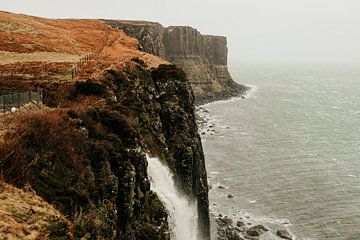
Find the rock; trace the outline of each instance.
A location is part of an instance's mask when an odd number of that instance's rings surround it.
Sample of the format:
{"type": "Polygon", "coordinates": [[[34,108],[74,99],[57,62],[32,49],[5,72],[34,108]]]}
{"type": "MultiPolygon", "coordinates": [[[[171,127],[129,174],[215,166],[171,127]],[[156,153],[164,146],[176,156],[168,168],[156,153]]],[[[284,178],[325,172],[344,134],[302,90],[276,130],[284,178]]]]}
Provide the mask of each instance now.
{"type": "Polygon", "coordinates": [[[287,231],[289,230],[283,229],[282,230],[278,230],[276,233],[276,235],[283,239],[291,240],[293,239],[292,235],[287,231]]]}
{"type": "Polygon", "coordinates": [[[217,36],[202,35],[199,31],[191,27],[181,26],[176,26],[164,27],[158,23],[146,22],[144,25],[138,22],[126,21],[107,20],[107,23],[113,27],[122,29],[127,35],[138,39],[142,50],[160,57],[184,69],[189,79],[190,83],[194,83],[193,89],[197,103],[204,103],[236,96],[245,92],[247,88],[234,82],[227,68],[227,41],[225,37],[217,36]],[[214,79],[217,87],[213,87],[214,79]]]}
{"type": "Polygon", "coordinates": [[[230,198],[234,198],[235,197],[231,194],[230,194],[226,197],[230,198]]]}
{"type": "Polygon", "coordinates": [[[219,217],[218,220],[218,224],[222,226],[228,226],[232,224],[233,222],[233,221],[230,217],[226,216],[222,217],[224,218],[219,217]]]}
{"type": "Polygon", "coordinates": [[[265,226],[261,225],[257,225],[255,226],[254,226],[248,229],[246,232],[249,236],[259,236],[263,234],[263,232],[269,231],[268,230],[265,226]]]}
{"type": "Polygon", "coordinates": [[[233,232],[232,235],[227,239],[232,240],[243,240],[243,239],[237,232],[233,232]]]}
{"type": "Polygon", "coordinates": [[[245,223],[241,221],[237,221],[236,226],[241,227],[245,225],[245,223]]]}
{"type": "Polygon", "coordinates": [[[225,187],[221,185],[219,185],[218,188],[221,189],[225,189],[225,187]]]}

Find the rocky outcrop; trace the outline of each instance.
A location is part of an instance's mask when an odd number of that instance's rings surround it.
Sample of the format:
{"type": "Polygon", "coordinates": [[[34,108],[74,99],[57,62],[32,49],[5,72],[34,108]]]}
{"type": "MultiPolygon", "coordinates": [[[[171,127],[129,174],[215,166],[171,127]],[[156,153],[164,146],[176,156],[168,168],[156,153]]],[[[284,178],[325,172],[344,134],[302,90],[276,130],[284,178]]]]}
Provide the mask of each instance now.
{"type": "Polygon", "coordinates": [[[14,133],[7,136],[0,148],[0,169],[5,179],[21,187],[28,184],[42,197],[70,218],[74,225],[74,234],[76,238],[95,239],[148,239],[169,240],[169,235],[166,210],[155,194],[150,189],[150,185],[146,170],[147,164],[145,153],[158,156],[174,171],[179,188],[192,199],[197,201],[199,208],[199,225],[204,239],[209,239],[208,185],[203,152],[195,121],[194,104],[194,96],[185,74],[182,70],[172,65],[160,65],[157,69],[147,70],[141,61],[134,59],[121,69],[113,68],[106,69],[96,80],[75,83],[68,93],[57,105],[65,105],[61,101],[74,101],[74,107],[30,115],[22,119],[14,133]],[[93,104],[85,105],[89,97],[93,104]]]}
{"type": "Polygon", "coordinates": [[[276,235],[283,239],[292,240],[293,238],[291,234],[290,234],[288,230],[284,229],[280,230],[279,229],[276,233],[276,235]]]}
{"type": "Polygon", "coordinates": [[[121,29],[128,35],[138,39],[140,43],[141,50],[159,56],[184,69],[191,83],[198,102],[204,102],[238,95],[247,90],[247,88],[234,82],[227,68],[227,55],[228,51],[226,38],[221,36],[202,35],[195,29],[191,27],[181,26],[171,26],[166,28],[157,23],[138,21],[127,21],[105,20],[110,26],[121,29]]]}

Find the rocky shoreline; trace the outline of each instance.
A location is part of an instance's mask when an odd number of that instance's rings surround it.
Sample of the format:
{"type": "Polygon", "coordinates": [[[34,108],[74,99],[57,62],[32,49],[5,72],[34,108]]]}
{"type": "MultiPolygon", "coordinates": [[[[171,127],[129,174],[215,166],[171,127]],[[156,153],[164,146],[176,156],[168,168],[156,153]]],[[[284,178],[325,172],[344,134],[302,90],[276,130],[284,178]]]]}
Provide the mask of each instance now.
{"type": "Polygon", "coordinates": [[[217,231],[217,240],[242,240],[247,239],[251,240],[268,239],[282,239],[291,240],[295,239],[289,231],[285,228],[280,229],[276,230],[272,229],[262,224],[254,224],[249,221],[249,216],[242,217],[236,216],[232,218],[228,216],[220,214],[216,215],[212,214],[213,218],[215,219],[217,231]]]}
{"type": "MultiPolygon", "coordinates": [[[[240,211],[234,213],[229,216],[218,210],[218,203],[210,203],[210,214],[212,231],[212,235],[216,235],[216,237],[212,237],[212,240],[243,240],[247,239],[252,240],[259,240],[264,239],[268,240],[273,239],[283,239],[292,240],[297,239],[289,231],[286,226],[290,223],[286,221],[280,223],[275,226],[270,226],[240,211]]],[[[210,97],[201,99],[201,101],[197,100],[196,113],[197,123],[200,135],[203,137],[207,135],[215,135],[220,133],[217,127],[216,119],[213,119],[205,104],[212,103],[218,101],[225,101],[235,97],[240,98],[246,98],[246,94],[251,89],[247,86],[245,91],[239,91],[237,95],[226,94],[222,95],[218,95],[214,98],[210,97]]],[[[227,189],[227,187],[222,185],[211,185],[209,182],[209,191],[215,191],[215,189],[227,189]]],[[[231,192],[225,195],[230,199],[236,197],[231,192]]],[[[229,126],[224,128],[230,128],[229,126]]]]}
{"type": "Polygon", "coordinates": [[[218,101],[223,101],[228,100],[235,97],[240,97],[245,98],[246,93],[252,88],[242,85],[238,84],[234,82],[230,84],[232,85],[231,86],[227,86],[223,91],[219,92],[205,92],[195,98],[195,105],[198,106],[204,105],[210,103],[218,101]]]}

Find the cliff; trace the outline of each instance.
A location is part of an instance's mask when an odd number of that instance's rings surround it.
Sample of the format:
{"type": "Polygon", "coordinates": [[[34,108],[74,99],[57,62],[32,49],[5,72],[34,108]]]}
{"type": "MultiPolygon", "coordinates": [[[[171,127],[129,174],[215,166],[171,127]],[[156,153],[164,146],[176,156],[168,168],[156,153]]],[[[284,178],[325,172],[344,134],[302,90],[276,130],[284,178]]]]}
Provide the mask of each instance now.
{"type": "Polygon", "coordinates": [[[18,111],[14,116],[9,113],[0,116],[0,126],[7,126],[0,129],[0,173],[4,180],[21,188],[29,188],[58,209],[72,223],[74,239],[150,239],[169,240],[168,212],[156,195],[151,191],[147,171],[146,153],[158,157],[172,169],[177,185],[189,199],[198,202],[199,225],[204,239],[209,239],[208,186],[203,151],[195,120],[193,91],[183,70],[158,57],[139,51],[138,42],[116,29],[109,28],[100,20],[53,20],[0,12],[0,35],[2,43],[0,52],[4,57],[0,63],[0,93],[9,91],[17,93],[30,90],[42,92],[45,106],[40,110],[18,111]]]}
{"type": "Polygon", "coordinates": [[[158,23],[139,21],[129,21],[105,20],[105,22],[114,28],[122,29],[126,34],[139,40],[141,50],[159,56],[184,69],[192,86],[198,102],[203,102],[236,96],[247,90],[247,88],[234,82],[228,71],[227,64],[227,57],[228,51],[226,38],[221,36],[202,35],[195,29],[191,27],[181,26],[171,26],[166,28],[158,23]]]}

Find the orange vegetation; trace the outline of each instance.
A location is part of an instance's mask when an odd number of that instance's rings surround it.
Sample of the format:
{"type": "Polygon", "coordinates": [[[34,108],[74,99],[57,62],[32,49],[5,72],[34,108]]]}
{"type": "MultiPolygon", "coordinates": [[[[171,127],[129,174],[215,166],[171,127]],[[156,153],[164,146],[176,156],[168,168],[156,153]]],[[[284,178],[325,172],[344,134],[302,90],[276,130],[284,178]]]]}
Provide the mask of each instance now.
{"type": "Polygon", "coordinates": [[[74,78],[81,79],[86,79],[108,67],[115,63],[120,67],[122,63],[134,58],[139,58],[143,60],[148,67],[155,67],[162,63],[166,63],[165,61],[155,56],[142,52],[138,50],[138,41],[125,35],[121,30],[109,27],[106,23],[100,20],[53,19],[48,19],[20,14],[16,14],[0,11],[0,76],[2,81],[9,80],[13,81],[18,80],[46,80],[50,81],[59,80],[71,80],[75,77],[66,73],[77,67],[78,76],[74,78]],[[34,65],[40,66],[41,70],[37,69],[34,65]],[[14,68],[14,65],[21,66],[14,68]],[[63,66],[67,66],[66,70],[63,66]]]}
{"type": "Polygon", "coordinates": [[[17,239],[52,239],[58,237],[63,237],[61,239],[72,238],[70,234],[71,230],[71,224],[56,210],[42,199],[32,192],[26,192],[13,187],[0,181],[0,239],[10,239],[8,240],[17,239]]]}

